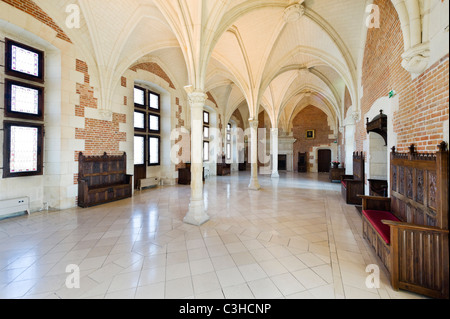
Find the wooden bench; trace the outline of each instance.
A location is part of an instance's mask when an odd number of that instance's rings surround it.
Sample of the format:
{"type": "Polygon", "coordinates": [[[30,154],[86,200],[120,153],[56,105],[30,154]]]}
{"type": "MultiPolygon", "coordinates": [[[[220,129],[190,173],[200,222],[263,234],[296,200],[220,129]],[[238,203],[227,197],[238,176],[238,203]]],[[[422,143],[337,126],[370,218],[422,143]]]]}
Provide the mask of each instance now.
{"type": "Polygon", "coordinates": [[[363,152],[354,152],[353,155],[353,175],[343,175],[341,178],[341,192],[343,197],[347,204],[356,205],[362,205],[362,200],[358,195],[365,195],[365,160],[363,152]]]}
{"type": "Polygon", "coordinates": [[[223,176],[230,175],[231,173],[231,165],[226,163],[226,158],[224,157],[226,156],[222,157],[222,161],[221,163],[217,163],[217,176],[223,176]]]}
{"type": "Polygon", "coordinates": [[[439,151],[435,154],[418,154],[411,145],[409,154],[396,153],[395,147],[391,153],[390,198],[362,196],[363,204],[363,231],[364,237],[371,245],[389,272],[392,286],[396,290],[403,289],[434,298],[449,298],[449,264],[448,225],[448,185],[449,181],[448,168],[448,159],[449,155],[446,142],[439,145],[439,151]]]}
{"type": "Polygon", "coordinates": [[[84,156],[83,153],[79,153],[79,169],[78,188],[79,192],[78,197],[78,206],[84,208],[132,197],[132,176],[126,174],[127,157],[125,153],[121,156],[108,156],[105,152],[103,156],[84,156]]]}

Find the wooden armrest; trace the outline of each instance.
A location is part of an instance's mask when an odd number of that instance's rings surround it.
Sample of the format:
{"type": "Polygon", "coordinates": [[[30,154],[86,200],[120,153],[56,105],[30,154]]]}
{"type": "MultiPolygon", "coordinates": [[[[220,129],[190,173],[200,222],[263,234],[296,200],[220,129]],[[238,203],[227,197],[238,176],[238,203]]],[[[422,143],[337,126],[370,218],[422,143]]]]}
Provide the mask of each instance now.
{"type": "Polygon", "coordinates": [[[394,228],[398,228],[410,230],[426,231],[431,232],[438,232],[444,234],[448,234],[450,230],[446,230],[438,228],[439,227],[424,226],[413,224],[401,222],[390,221],[386,220],[382,220],[382,223],[386,225],[390,226],[394,228]]]}
{"type": "Polygon", "coordinates": [[[342,175],[341,178],[341,180],[354,180],[354,176],[350,175],[342,175]]]}

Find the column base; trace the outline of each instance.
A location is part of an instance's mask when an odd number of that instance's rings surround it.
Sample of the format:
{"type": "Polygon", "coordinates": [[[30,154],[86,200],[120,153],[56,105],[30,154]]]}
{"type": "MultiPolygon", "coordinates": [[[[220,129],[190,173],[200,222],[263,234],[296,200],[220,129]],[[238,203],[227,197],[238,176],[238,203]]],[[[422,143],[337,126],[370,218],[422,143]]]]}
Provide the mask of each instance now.
{"type": "Polygon", "coordinates": [[[272,172],[271,178],[280,178],[280,176],[278,172],[274,172],[273,174],[272,172]]]}
{"type": "Polygon", "coordinates": [[[259,184],[258,180],[252,179],[250,183],[248,188],[251,190],[259,191],[261,188],[260,184],[259,184]]]}
{"type": "Polygon", "coordinates": [[[199,201],[191,201],[188,212],[184,219],[184,222],[195,226],[200,226],[210,220],[210,216],[206,213],[204,207],[203,200],[199,201]]]}

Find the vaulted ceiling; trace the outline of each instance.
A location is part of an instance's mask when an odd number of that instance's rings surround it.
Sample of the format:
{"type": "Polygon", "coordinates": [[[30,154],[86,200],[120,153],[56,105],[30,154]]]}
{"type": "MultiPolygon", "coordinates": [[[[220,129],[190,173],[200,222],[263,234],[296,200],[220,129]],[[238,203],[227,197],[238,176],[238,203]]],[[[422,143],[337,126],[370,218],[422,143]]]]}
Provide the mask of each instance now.
{"type": "Polygon", "coordinates": [[[256,117],[262,106],[269,113],[273,127],[286,126],[306,101],[324,110],[337,123],[344,120],[343,97],[347,86],[353,101],[359,101],[357,71],[365,35],[366,1],[356,0],[296,0],[75,0],[33,0],[52,17],[67,34],[96,74],[102,102],[107,104],[111,99],[122,74],[137,61],[148,56],[156,57],[176,77],[175,82],[184,85],[192,85],[195,89],[211,93],[222,108],[227,121],[244,102],[248,105],[250,117],[256,117]],[[81,13],[81,27],[69,29],[66,25],[67,5],[77,3],[81,13]]]}

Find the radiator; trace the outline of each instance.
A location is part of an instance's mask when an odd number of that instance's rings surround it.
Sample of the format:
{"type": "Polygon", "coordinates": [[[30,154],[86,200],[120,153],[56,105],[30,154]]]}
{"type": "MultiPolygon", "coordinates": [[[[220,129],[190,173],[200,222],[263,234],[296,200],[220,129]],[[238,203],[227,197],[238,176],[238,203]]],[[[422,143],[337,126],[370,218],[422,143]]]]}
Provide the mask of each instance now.
{"type": "Polygon", "coordinates": [[[11,199],[5,200],[1,200],[0,203],[0,218],[3,217],[19,213],[27,212],[26,213],[30,214],[29,198],[28,197],[24,197],[22,198],[11,199]]]}
{"type": "Polygon", "coordinates": [[[139,190],[141,190],[145,188],[153,187],[157,187],[159,184],[159,178],[153,177],[151,178],[143,179],[139,180],[138,186],[139,190]]]}

